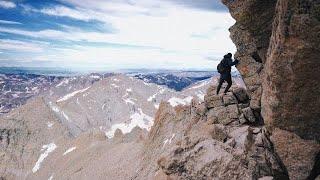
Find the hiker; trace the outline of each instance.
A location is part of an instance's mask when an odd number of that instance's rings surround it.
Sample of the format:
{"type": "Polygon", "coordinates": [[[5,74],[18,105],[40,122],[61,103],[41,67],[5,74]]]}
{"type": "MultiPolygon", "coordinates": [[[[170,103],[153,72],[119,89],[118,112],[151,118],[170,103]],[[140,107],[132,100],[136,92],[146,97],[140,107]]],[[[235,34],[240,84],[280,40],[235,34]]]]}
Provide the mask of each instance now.
{"type": "Polygon", "coordinates": [[[218,95],[221,88],[222,84],[226,81],[228,84],[224,92],[224,94],[226,94],[231,86],[232,84],[231,71],[231,67],[234,65],[236,65],[240,62],[236,59],[234,62],[232,59],[232,55],[233,54],[229,53],[225,55],[224,56],[224,57],[219,64],[218,63],[217,69],[220,74],[220,78],[218,87],[217,88],[217,95],[218,95]]]}

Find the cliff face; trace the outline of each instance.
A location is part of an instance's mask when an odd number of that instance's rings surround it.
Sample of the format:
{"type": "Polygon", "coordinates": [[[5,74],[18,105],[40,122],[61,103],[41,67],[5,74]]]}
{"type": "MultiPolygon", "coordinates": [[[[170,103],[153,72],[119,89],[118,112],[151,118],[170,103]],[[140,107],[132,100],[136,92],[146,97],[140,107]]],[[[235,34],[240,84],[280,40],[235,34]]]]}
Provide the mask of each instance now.
{"type": "Polygon", "coordinates": [[[229,1],[225,0],[224,3],[229,7],[231,15],[236,21],[235,25],[230,28],[231,38],[235,44],[238,50],[235,57],[241,61],[237,66],[237,68],[240,72],[251,96],[250,107],[256,111],[258,116],[261,110],[262,81],[264,64],[266,63],[266,55],[268,50],[270,38],[272,33],[272,23],[274,15],[276,0],[270,0],[266,1],[262,0],[229,1]]]}
{"type": "Polygon", "coordinates": [[[271,139],[274,144],[275,149],[286,166],[291,179],[306,179],[307,177],[301,175],[304,173],[301,167],[302,163],[309,164],[308,166],[313,166],[313,170],[311,174],[306,172],[310,179],[314,178],[319,172],[320,167],[319,162],[320,120],[319,122],[320,113],[319,109],[320,105],[320,69],[320,0],[314,0],[221,0],[229,9],[231,14],[236,21],[236,24],[230,28],[231,37],[238,49],[236,56],[241,62],[237,67],[242,75],[247,86],[251,98],[250,107],[254,110],[256,117],[261,117],[271,134],[271,139]]]}
{"type": "Polygon", "coordinates": [[[250,107],[256,111],[262,110],[262,115],[265,123],[271,127],[277,127],[297,134],[304,139],[320,140],[319,122],[320,113],[319,111],[320,103],[320,85],[319,81],[320,71],[319,72],[320,64],[319,58],[320,52],[320,0],[271,0],[267,1],[261,0],[223,0],[223,3],[229,7],[231,15],[235,18],[236,24],[230,28],[231,37],[238,49],[236,56],[241,62],[237,67],[242,75],[251,95],[251,100],[250,107]]]}
{"type": "Polygon", "coordinates": [[[320,140],[320,130],[319,132],[320,123],[319,119],[320,115],[319,106],[320,108],[320,58],[320,1],[308,0],[298,1],[278,0],[276,8],[276,13],[273,24],[273,29],[264,70],[265,74],[263,78],[263,94],[262,96],[263,114],[266,124],[293,132],[305,139],[313,139],[320,140]]]}

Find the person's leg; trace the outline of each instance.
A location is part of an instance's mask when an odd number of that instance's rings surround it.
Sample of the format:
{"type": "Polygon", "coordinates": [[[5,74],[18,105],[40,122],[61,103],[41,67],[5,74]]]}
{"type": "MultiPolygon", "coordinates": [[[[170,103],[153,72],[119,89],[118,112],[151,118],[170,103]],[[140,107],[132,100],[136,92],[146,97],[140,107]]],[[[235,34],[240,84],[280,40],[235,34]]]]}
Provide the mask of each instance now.
{"type": "Polygon", "coordinates": [[[217,94],[218,95],[222,85],[224,81],[222,77],[220,75],[219,83],[217,87],[216,95],[217,94]]]}
{"type": "Polygon", "coordinates": [[[224,92],[226,94],[232,85],[232,80],[231,75],[229,76],[228,77],[226,80],[228,84],[224,92]]]}

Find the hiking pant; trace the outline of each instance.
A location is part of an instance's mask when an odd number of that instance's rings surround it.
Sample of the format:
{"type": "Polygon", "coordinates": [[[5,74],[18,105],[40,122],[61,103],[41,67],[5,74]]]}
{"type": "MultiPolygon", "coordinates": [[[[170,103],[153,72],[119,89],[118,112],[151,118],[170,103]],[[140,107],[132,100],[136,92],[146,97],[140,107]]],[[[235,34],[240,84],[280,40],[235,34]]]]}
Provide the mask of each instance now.
{"type": "Polygon", "coordinates": [[[217,94],[219,94],[219,92],[223,83],[226,81],[228,84],[224,92],[225,93],[227,93],[229,89],[232,85],[232,81],[231,74],[221,74],[219,82],[217,89],[217,94]]]}

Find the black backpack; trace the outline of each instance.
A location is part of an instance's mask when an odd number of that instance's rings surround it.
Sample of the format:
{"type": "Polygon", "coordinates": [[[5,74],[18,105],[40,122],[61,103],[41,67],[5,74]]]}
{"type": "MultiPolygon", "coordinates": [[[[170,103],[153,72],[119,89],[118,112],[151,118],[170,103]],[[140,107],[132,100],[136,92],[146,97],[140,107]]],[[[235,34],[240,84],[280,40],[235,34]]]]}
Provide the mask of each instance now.
{"type": "Polygon", "coordinates": [[[227,68],[225,64],[225,59],[223,59],[223,61],[222,59],[218,65],[217,64],[217,69],[220,74],[224,73],[225,71],[226,73],[227,68]]]}

